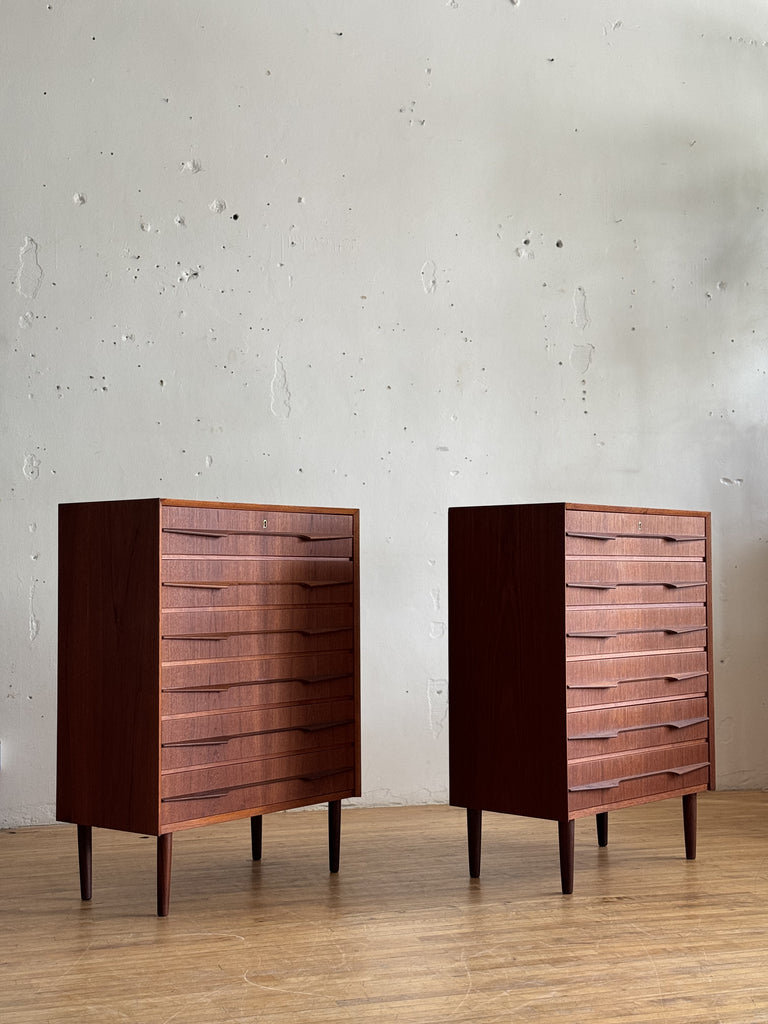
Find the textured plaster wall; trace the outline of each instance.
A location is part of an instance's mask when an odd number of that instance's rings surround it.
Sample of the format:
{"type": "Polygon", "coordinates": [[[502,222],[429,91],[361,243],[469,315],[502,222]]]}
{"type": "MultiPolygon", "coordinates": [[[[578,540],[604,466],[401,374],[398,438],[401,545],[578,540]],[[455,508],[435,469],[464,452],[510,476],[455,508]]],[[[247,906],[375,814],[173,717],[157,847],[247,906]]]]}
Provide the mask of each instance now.
{"type": "Polygon", "coordinates": [[[565,500],[705,509],[713,511],[719,772],[722,787],[767,786],[768,481],[766,451],[768,344],[768,9],[762,0],[650,0],[640,5],[611,0],[162,0],[0,0],[0,369],[2,392],[0,463],[0,823],[46,822],[54,813],[57,502],[151,496],[361,507],[364,799],[370,803],[445,801],[447,797],[446,509],[455,504],[565,500]]]}

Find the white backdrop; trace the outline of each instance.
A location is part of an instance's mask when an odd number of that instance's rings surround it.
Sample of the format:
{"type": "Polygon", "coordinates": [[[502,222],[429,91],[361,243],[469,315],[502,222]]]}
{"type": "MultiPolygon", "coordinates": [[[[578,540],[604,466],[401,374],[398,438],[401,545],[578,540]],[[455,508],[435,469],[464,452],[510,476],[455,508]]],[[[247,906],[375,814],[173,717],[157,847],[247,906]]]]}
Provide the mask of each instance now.
{"type": "Polygon", "coordinates": [[[0,268],[0,437],[0,825],[51,821],[55,810],[56,512],[58,502],[151,496],[361,507],[364,801],[373,805],[447,800],[446,512],[449,505],[563,500],[713,511],[719,784],[737,789],[768,786],[766,663],[768,528],[765,432],[768,312],[768,7],[760,0],[649,0],[641,5],[611,0],[162,0],[0,0],[0,268]]]}

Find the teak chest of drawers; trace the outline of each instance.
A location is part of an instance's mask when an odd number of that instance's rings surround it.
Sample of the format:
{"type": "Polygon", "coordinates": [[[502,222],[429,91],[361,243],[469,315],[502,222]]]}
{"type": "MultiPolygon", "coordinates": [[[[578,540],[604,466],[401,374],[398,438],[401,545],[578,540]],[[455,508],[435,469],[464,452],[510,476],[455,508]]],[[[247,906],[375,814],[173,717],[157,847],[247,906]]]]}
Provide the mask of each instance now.
{"type": "Polygon", "coordinates": [[[253,859],[260,858],[263,813],[328,801],[330,870],[338,871],[341,799],[360,795],[359,630],[358,511],[147,499],[60,505],[59,510],[59,612],[57,818],[77,824],[82,898],[90,899],[92,826],[157,835],[158,915],[168,914],[173,831],[249,816],[253,859]]]}
{"type": "Polygon", "coordinates": [[[682,797],[686,855],[695,858],[696,793],[714,787],[711,621],[710,518],[709,513],[555,503],[449,509],[449,588],[450,804],[467,808],[470,875],[479,876],[483,809],[558,821],[562,892],[573,891],[574,819],[596,814],[599,845],[607,844],[607,811],[676,795],[682,797]]]}

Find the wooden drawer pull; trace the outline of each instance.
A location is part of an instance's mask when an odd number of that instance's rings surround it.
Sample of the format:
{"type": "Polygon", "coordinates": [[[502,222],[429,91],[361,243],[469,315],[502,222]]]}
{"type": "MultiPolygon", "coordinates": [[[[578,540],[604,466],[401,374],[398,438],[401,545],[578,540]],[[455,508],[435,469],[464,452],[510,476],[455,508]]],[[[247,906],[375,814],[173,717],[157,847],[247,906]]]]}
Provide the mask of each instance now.
{"type": "Polygon", "coordinates": [[[163,749],[178,748],[191,748],[215,746],[225,746],[234,737],[228,736],[227,737],[186,740],[170,742],[164,742],[160,745],[163,749]]]}
{"type": "Polygon", "coordinates": [[[292,726],[288,731],[300,731],[306,733],[312,733],[353,724],[354,719],[343,719],[334,721],[321,723],[302,725],[304,726],[292,726]]]}
{"type": "Polygon", "coordinates": [[[297,777],[301,781],[314,781],[336,775],[351,771],[353,770],[351,766],[346,767],[327,769],[305,774],[297,777]]]}
{"type": "Polygon", "coordinates": [[[682,589],[706,586],[706,581],[682,581],[678,582],[666,581],[650,581],[612,582],[593,581],[575,582],[569,582],[565,585],[570,588],[579,589],[614,590],[623,587],[649,587],[658,586],[670,589],[682,589]]]}
{"type": "Polygon", "coordinates": [[[679,776],[693,772],[709,766],[709,761],[682,767],[672,767],[638,774],[617,779],[602,781],[569,787],[569,792],[577,792],[593,790],[600,790],[617,788],[623,783],[630,782],[659,775],[670,774],[679,776]]]}
{"type": "Polygon", "coordinates": [[[162,797],[162,803],[193,801],[208,799],[218,799],[226,797],[235,791],[294,781],[308,782],[343,773],[354,771],[352,766],[333,768],[304,775],[294,775],[277,778],[268,778],[208,791],[162,797]]]}
{"type": "Polygon", "coordinates": [[[246,580],[244,581],[200,582],[181,582],[169,581],[161,584],[165,587],[220,590],[242,586],[297,586],[307,589],[341,586],[351,581],[344,580],[246,580]]]}
{"type": "Polygon", "coordinates": [[[200,641],[199,640],[216,642],[228,640],[236,637],[286,633],[296,633],[306,636],[322,635],[346,631],[350,629],[350,626],[338,626],[314,629],[302,628],[292,628],[234,631],[210,632],[175,634],[164,634],[162,639],[167,640],[200,641]]]}
{"type": "Polygon", "coordinates": [[[352,724],[354,719],[347,719],[335,721],[311,724],[289,726],[278,728],[258,730],[218,737],[182,740],[162,743],[162,748],[191,748],[215,746],[224,746],[233,740],[272,734],[294,732],[312,733],[352,724]]]}
{"type": "Polygon", "coordinates": [[[657,539],[675,543],[680,542],[705,541],[705,535],[682,535],[635,533],[596,532],[590,531],[575,531],[567,530],[566,536],[578,538],[606,541],[611,541],[619,539],[657,539]]]}
{"type": "Polygon", "coordinates": [[[612,639],[622,635],[633,635],[657,633],[664,633],[670,635],[677,635],[707,630],[705,625],[692,625],[679,627],[655,627],[613,630],[609,631],[598,630],[590,631],[571,631],[566,633],[566,637],[573,638],[612,639]]]}
{"type": "Polygon", "coordinates": [[[194,589],[203,589],[222,590],[239,584],[228,582],[163,582],[163,587],[170,587],[194,589]]]}
{"type": "Polygon", "coordinates": [[[681,682],[700,677],[707,677],[708,673],[706,670],[701,672],[692,672],[682,673],[675,675],[658,675],[642,677],[635,677],[620,679],[614,681],[594,682],[577,682],[567,683],[567,689],[605,689],[614,688],[620,685],[625,684],[643,682],[648,682],[659,679],[669,682],[681,682]]]}
{"type": "Polygon", "coordinates": [[[624,733],[637,732],[650,729],[661,728],[682,729],[708,721],[707,715],[683,720],[654,723],[645,723],[641,725],[618,728],[613,730],[597,731],[577,734],[569,737],[570,740],[613,739],[624,733]]]}
{"type": "Polygon", "coordinates": [[[234,536],[259,536],[282,537],[293,537],[305,542],[343,540],[352,539],[352,534],[333,534],[313,535],[291,531],[249,530],[188,528],[174,527],[164,527],[162,532],[176,534],[213,539],[223,539],[234,536]]]}
{"type": "Polygon", "coordinates": [[[162,687],[162,693],[210,693],[214,694],[226,692],[230,689],[238,687],[276,684],[294,682],[309,685],[346,678],[350,673],[335,673],[312,677],[286,677],[249,680],[213,685],[208,685],[173,687],[162,687]]]}

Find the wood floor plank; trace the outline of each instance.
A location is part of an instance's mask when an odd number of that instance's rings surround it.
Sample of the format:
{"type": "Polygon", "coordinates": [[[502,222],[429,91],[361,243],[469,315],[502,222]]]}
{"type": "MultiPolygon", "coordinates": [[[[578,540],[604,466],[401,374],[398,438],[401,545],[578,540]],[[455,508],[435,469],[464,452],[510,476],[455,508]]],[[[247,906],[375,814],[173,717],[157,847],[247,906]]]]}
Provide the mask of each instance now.
{"type": "Polygon", "coordinates": [[[170,917],[155,917],[155,839],[94,830],[93,901],[80,902],[74,826],[0,831],[0,1018],[16,1024],[213,1024],[334,1024],[367,1021],[393,1024],[555,1024],[559,1020],[591,1024],[768,1024],[768,794],[755,792],[701,794],[697,861],[685,861],[680,802],[671,800],[612,813],[608,848],[598,848],[593,819],[577,821],[574,895],[560,893],[556,824],[549,822],[485,814],[482,877],[472,881],[467,874],[465,812],[444,806],[376,809],[347,808],[343,812],[340,874],[328,874],[326,814],[309,812],[272,814],[264,820],[263,860],[252,862],[248,821],[178,833],[174,840],[174,875],[170,917]]]}

